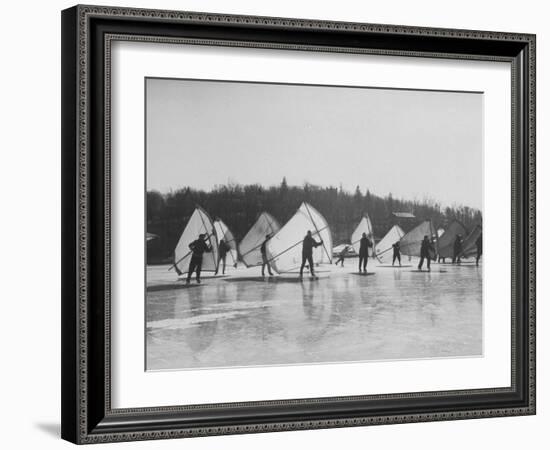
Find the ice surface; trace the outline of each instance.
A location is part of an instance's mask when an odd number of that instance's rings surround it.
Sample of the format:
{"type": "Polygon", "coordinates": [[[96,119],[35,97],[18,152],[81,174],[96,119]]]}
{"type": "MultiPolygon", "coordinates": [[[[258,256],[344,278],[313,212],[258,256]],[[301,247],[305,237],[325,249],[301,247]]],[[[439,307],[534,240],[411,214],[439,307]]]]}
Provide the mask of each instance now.
{"type": "Polygon", "coordinates": [[[228,268],[225,277],[215,277],[205,272],[202,285],[191,284],[189,288],[166,266],[152,266],[147,269],[146,346],[147,370],[295,364],[442,357],[477,356],[482,355],[482,268],[471,264],[456,265],[432,264],[432,272],[417,272],[414,258],[411,266],[402,268],[380,267],[373,260],[369,260],[369,276],[358,276],[354,259],[346,261],[346,267],[322,266],[318,268],[319,279],[313,280],[304,276],[303,282],[297,281],[297,274],[261,279],[260,268],[228,268]]]}

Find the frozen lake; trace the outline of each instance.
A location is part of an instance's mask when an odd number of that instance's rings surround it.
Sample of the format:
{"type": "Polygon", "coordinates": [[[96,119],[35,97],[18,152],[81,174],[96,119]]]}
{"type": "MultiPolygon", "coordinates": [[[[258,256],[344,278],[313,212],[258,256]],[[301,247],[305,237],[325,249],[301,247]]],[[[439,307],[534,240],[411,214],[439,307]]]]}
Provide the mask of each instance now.
{"type": "Polygon", "coordinates": [[[299,283],[296,275],[259,279],[260,268],[228,269],[226,277],[211,278],[212,274],[203,273],[203,284],[186,287],[167,266],[148,266],[147,271],[148,285],[146,315],[146,363],[149,370],[205,368],[236,366],[273,365],[446,357],[480,356],[482,352],[482,268],[469,263],[459,266],[433,263],[431,272],[415,272],[416,267],[414,258],[411,266],[402,268],[380,267],[374,260],[369,260],[369,276],[357,275],[355,260],[346,260],[346,268],[327,266],[318,268],[320,278],[315,281],[307,277],[299,283]]]}

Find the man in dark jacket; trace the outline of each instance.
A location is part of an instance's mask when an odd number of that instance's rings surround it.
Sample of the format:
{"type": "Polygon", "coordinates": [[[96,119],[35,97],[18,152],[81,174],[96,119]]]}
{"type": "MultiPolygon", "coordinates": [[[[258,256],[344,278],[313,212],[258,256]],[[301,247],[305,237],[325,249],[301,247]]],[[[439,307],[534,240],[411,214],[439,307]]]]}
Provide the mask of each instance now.
{"type": "Polygon", "coordinates": [[[360,240],[359,259],[359,272],[367,273],[368,252],[368,248],[373,246],[372,242],[367,237],[366,233],[363,233],[360,240]]]}
{"type": "Polygon", "coordinates": [[[394,265],[396,260],[398,260],[399,264],[400,267],[401,265],[400,245],[399,241],[395,242],[397,243],[392,244],[393,251],[393,255],[392,266],[394,265]]]}
{"type": "Polygon", "coordinates": [[[460,259],[463,248],[462,241],[463,243],[461,234],[457,234],[453,246],[453,253],[452,264],[456,263],[460,264],[461,263],[460,259]]]}
{"type": "Polygon", "coordinates": [[[206,251],[208,253],[212,251],[212,247],[206,243],[207,234],[200,234],[198,239],[189,244],[189,249],[191,250],[192,254],[187,275],[187,284],[189,284],[192,275],[195,270],[196,272],[196,276],[197,284],[201,282],[200,278],[202,263],[203,255],[206,251]]]}
{"type": "Polygon", "coordinates": [[[482,234],[480,234],[480,236],[475,241],[477,253],[476,251],[476,266],[480,265],[479,264],[479,260],[482,254],[482,234]]]}
{"type": "Polygon", "coordinates": [[[226,242],[224,239],[221,239],[218,246],[218,263],[217,268],[215,274],[217,274],[219,270],[220,262],[222,263],[222,274],[225,274],[227,253],[231,250],[231,248],[226,242]]]}
{"type": "Polygon", "coordinates": [[[302,262],[300,270],[300,279],[303,275],[303,270],[305,266],[306,262],[308,263],[311,275],[315,276],[314,270],[314,266],[312,253],[313,249],[317,247],[323,243],[323,241],[318,242],[313,239],[311,231],[308,231],[303,241],[302,252],[302,262]]]}
{"type": "Polygon", "coordinates": [[[260,248],[262,259],[262,270],[261,268],[262,278],[264,275],[264,271],[266,267],[267,267],[269,275],[271,276],[273,275],[268,257],[267,256],[267,244],[270,238],[271,238],[271,234],[267,234],[260,248]]]}
{"type": "Polygon", "coordinates": [[[425,259],[426,259],[428,272],[430,269],[430,264],[432,256],[430,253],[432,253],[435,251],[432,243],[426,234],[421,242],[420,256],[421,258],[418,267],[419,270],[421,270],[425,259]]]}

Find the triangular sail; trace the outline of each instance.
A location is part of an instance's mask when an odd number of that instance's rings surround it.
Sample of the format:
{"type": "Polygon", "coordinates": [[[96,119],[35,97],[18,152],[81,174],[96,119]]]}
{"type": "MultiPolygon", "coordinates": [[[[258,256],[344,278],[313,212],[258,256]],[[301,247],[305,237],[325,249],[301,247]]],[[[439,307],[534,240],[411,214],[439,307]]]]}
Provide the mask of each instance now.
{"type": "Polygon", "coordinates": [[[212,247],[212,251],[203,254],[202,266],[202,270],[215,272],[217,268],[218,252],[218,245],[215,230],[212,222],[208,214],[202,208],[197,207],[191,216],[181,236],[175,249],[175,265],[179,274],[187,273],[192,254],[189,248],[189,244],[198,239],[200,234],[206,234],[206,243],[212,247]]]}
{"type": "Polygon", "coordinates": [[[479,237],[482,233],[482,228],[480,225],[476,225],[474,228],[466,238],[463,243],[463,250],[461,255],[467,258],[476,256],[477,250],[476,242],[479,237]]]}
{"type": "Polygon", "coordinates": [[[266,238],[266,235],[274,235],[279,231],[280,226],[276,219],[267,212],[263,212],[239,244],[239,252],[244,263],[248,267],[261,265],[262,263],[261,246],[266,238]]]}
{"type": "Polygon", "coordinates": [[[360,246],[360,241],[363,233],[366,233],[367,237],[371,242],[373,246],[369,253],[374,252],[374,236],[372,224],[370,219],[368,215],[364,215],[359,223],[353,232],[351,236],[351,243],[353,248],[357,254],[359,254],[360,246]]]}
{"type": "Polygon", "coordinates": [[[234,237],[232,233],[224,222],[220,219],[216,219],[214,222],[214,227],[219,244],[222,239],[228,245],[230,249],[227,253],[227,262],[234,266],[237,262],[237,245],[234,237]]]}
{"type": "Polygon", "coordinates": [[[458,234],[460,234],[463,239],[466,235],[466,230],[464,226],[458,221],[454,220],[448,227],[445,231],[439,238],[439,257],[445,258],[449,258],[453,257],[454,249],[454,243],[458,234]]]}
{"type": "Polygon", "coordinates": [[[268,243],[267,249],[272,267],[279,273],[288,272],[297,269],[301,266],[302,258],[302,242],[308,231],[311,231],[313,237],[317,242],[324,241],[321,245],[313,249],[313,260],[315,264],[331,263],[332,235],[327,222],[323,216],[314,208],[310,205],[304,202],[293,216],[268,243]]]}
{"type": "Polygon", "coordinates": [[[393,255],[393,245],[401,240],[405,234],[399,225],[394,225],[378,243],[377,243],[375,251],[375,255],[381,263],[387,263],[392,261],[393,255]]]}
{"type": "MultiPolygon", "coordinates": [[[[437,253],[437,235],[432,223],[430,220],[426,220],[404,235],[400,242],[400,250],[403,255],[420,257],[421,242],[425,236],[432,240],[435,249],[435,253],[437,253]]],[[[435,258],[435,254],[433,254],[431,258],[435,258]]]]}

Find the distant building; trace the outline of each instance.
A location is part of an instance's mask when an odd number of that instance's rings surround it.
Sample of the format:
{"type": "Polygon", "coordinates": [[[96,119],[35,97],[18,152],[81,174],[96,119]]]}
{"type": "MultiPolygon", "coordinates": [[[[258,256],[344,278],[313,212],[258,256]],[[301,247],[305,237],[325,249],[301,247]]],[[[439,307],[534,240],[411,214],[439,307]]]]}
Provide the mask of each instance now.
{"type": "Polygon", "coordinates": [[[413,213],[407,212],[392,212],[391,215],[397,219],[400,220],[416,219],[416,218],[413,213]]]}
{"type": "Polygon", "coordinates": [[[391,212],[388,221],[388,229],[394,225],[399,225],[406,233],[416,225],[418,221],[415,215],[409,212],[391,212]]]}

